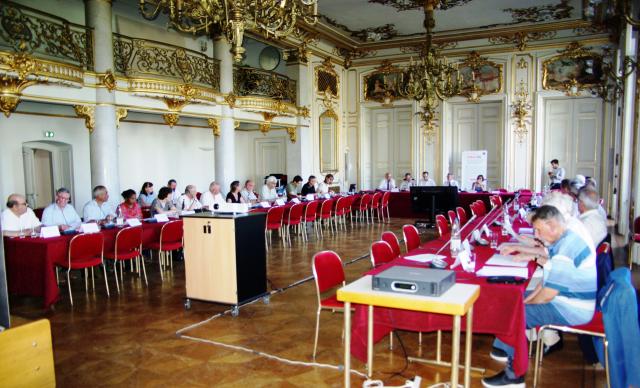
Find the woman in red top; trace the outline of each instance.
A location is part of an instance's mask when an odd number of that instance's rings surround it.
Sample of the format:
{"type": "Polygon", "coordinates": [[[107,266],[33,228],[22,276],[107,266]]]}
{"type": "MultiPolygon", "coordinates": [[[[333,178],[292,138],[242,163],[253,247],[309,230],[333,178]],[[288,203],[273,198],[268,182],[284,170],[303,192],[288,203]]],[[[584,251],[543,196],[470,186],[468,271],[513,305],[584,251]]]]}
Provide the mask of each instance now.
{"type": "Polygon", "coordinates": [[[137,196],[135,191],[131,189],[127,189],[121,194],[125,201],[118,206],[119,213],[125,220],[133,218],[142,219],[142,212],[140,207],[137,201],[137,196]]]}

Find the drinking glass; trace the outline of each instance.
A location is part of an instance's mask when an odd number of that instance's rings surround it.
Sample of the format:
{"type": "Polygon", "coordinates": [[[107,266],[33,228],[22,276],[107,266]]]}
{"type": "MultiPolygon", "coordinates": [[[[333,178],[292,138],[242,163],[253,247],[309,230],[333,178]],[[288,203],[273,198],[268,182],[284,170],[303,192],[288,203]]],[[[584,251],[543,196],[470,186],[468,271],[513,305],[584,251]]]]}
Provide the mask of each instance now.
{"type": "Polygon", "coordinates": [[[498,235],[497,233],[493,233],[490,237],[490,247],[493,249],[497,249],[498,245],[498,235]]]}

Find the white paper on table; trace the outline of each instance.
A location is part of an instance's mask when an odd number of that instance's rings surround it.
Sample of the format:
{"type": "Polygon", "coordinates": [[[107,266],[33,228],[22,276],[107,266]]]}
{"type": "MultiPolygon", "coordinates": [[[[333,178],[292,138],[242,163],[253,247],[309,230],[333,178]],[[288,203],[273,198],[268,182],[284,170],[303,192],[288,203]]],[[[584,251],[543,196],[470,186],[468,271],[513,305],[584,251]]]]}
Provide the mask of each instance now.
{"type": "Polygon", "coordinates": [[[519,234],[526,234],[533,235],[534,233],[534,232],[533,228],[519,228],[519,234]]]}
{"type": "Polygon", "coordinates": [[[275,205],[280,206],[281,206],[285,205],[285,201],[281,198],[278,198],[277,200],[276,198],[275,205]]]}
{"type": "Polygon", "coordinates": [[[40,236],[38,237],[45,238],[57,237],[61,235],[60,234],[58,226],[42,226],[40,230],[40,236]]]}
{"type": "Polygon", "coordinates": [[[479,242],[481,235],[480,231],[476,229],[472,232],[472,236],[474,240],[479,242]]]}
{"type": "Polygon", "coordinates": [[[398,188],[394,188],[390,190],[390,192],[394,192],[396,193],[400,191],[398,188]]]}
{"type": "Polygon", "coordinates": [[[470,253],[471,251],[471,247],[468,240],[466,238],[462,243],[462,248],[466,251],[470,253]]]}
{"type": "Polygon", "coordinates": [[[81,224],[81,229],[82,233],[98,233],[100,230],[99,225],[98,227],[97,223],[84,223],[86,224],[81,224]]]}
{"type": "Polygon", "coordinates": [[[490,231],[488,227],[485,223],[482,228],[482,229],[487,237],[490,237],[492,234],[491,229],[490,231]]]}
{"type": "Polygon", "coordinates": [[[315,199],[314,194],[307,194],[305,197],[307,201],[313,201],[315,199]]]}
{"type": "Polygon", "coordinates": [[[510,267],[526,268],[528,266],[528,262],[518,262],[513,260],[511,256],[506,255],[494,254],[486,263],[486,265],[490,265],[510,267]]]}
{"type": "Polygon", "coordinates": [[[461,249],[461,241],[459,240],[455,240],[451,239],[450,242],[450,249],[453,250],[457,251],[461,249]]]}
{"type": "Polygon", "coordinates": [[[470,253],[468,251],[464,250],[460,252],[459,251],[457,258],[465,271],[473,271],[474,269],[471,265],[470,253]]]}
{"type": "Polygon", "coordinates": [[[434,254],[419,254],[417,255],[405,256],[402,258],[412,261],[423,263],[428,263],[434,260],[435,259],[446,259],[446,256],[434,254]]]}
{"type": "Polygon", "coordinates": [[[155,214],[154,217],[158,222],[168,222],[169,220],[168,215],[163,213],[161,214],[155,214]]]}
{"type": "Polygon", "coordinates": [[[295,203],[293,204],[298,204],[302,202],[297,198],[292,198],[291,202],[295,203]]]}
{"type": "Polygon", "coordinates": [[[526,210],[524,208],[520,208],[519,210],[519,214],[522,219],[525,219],[526,217],[526,210]]]}
{"type": "Polygon", "coordinates": [[[528,278],[528,272],[527,268],[504,267],[496,266],[491,266],[485,265],[478,271],[476,273],[477,276],[485,277],[496,276],[510,276],[524,278],[528,278]]]}
{"type": "Polygon", "coordinates": [[[139,220],[136,218],[129,218],[131,219],[127,219],[126,222],[129,226],[133,227],[138,226],[142,225],[141,224],[140,220],[139,220]]]}
{"type": "Polygon", "coordinates": [[[260,206],[263,208],[269,208],[272,206],[266,201],[262,201],[261,203],[260,201],[260,206]]]}
{"type": "Polygon", "coordinates": [[[188,215],[195,214],[195,211],[193,210],[184,210],[179,213],[182,215],[188,215]]]}
{"type": "Polygon", "coordinates": [[[116,225],[118,226],[122,226],[124,223],[124,219],[121,217],[117,217],[116,220],[116,225]]]}

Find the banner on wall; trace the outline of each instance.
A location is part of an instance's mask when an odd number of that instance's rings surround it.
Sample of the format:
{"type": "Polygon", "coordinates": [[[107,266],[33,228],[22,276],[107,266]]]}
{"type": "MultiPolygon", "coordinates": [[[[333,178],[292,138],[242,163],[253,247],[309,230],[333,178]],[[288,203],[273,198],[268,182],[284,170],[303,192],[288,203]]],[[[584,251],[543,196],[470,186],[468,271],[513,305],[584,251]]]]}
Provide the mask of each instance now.
{"type": "Polygon", "coordinates": [[[474,151],[462,151],[462,168],[460,180],[461,189],[464,190],[470,191],[474,182],[475,182],[478,175],[483,175],[486,180],[487,174],[487,150],[478,150],[474,151]]]}

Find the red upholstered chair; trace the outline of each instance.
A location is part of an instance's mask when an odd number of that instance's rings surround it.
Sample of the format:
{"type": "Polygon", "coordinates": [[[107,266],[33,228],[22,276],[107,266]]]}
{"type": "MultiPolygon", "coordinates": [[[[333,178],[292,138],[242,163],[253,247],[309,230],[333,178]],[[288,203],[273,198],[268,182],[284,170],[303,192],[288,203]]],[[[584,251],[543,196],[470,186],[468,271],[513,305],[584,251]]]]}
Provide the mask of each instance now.
{"type": "Polygon", "coordinates": [[[382,201],[383,193],[379,192],[377,192],[372,195],[371,206],[370,204],[371,214],[371,219],[373,223],[374,218],[374,214],[378,213],[377,214],[378,222],[381,222],[381,213],[382,201]]]}
{"type": "Polygon", "coordinates": [[[500,196],[498,195],[494,195],[490,197],[490,201],[492,208],[500,207],[502,204],[502,200],[500,196]]]}
{"type": "Polygon", "coordinates": [[[353,204],[357,196],[353,195],[348,195],[350,196],[345,197],[344,206],[344,213],[345,211],[344,218],[344,223],[346,228],[346,221],[347,215],[349,216],[351,224],[353,227],[352,208],[353,204]]]}
{"type": "Polygon", "coordinates": [[[368,225],[369,221],[368,212],[369,210],[372,198],[372,194],[363,194],[360,199],[360,201],[355,205],[357,205],[355,209],[353,208],[351,209],[356,211],[361,220],[361,221],[365,221],[365,219],[368,225]]]}
{"type": "MultiPolygon", "coordinates": [[[[290,228],[293,227],[297,229],[299,234],[302,233],[300,227],[302,225],[302,221],[303,213],[305,205],[303,203],[299,203],[293,205],[289,210],[288,215],[283,220],[283,224],[285,229],[287,242],[291,247],[291,241],[290,228]]],[[[304,233],[303,236],[304,239],[304,233]]]]}
{"type": "Polygon", "coordinates": [[[383,221],[384,221],[385,211],[386,213],[387,221],[385,222],[390,222],[389,203],[391,193],[386,191],[383,195],[381,202],[381,209],[383,221]]]}
{"type": "Polygon", "coordinates": [[[180,220],[174,220],[166,223],[162,226],[160,234],[160,239],[151,243],[148,245],[149,249],[156,250],[158,251],[160,272],[162,281],[164,278],[163,273],[165,266],[169,265],[172,271],[172,263],[173,261],[172,252],[183,247],[183,222],[180,220]]]}
{"type": "Polygon", "coordinates": [[[518,191],[521,196],[523,195],[527,196],[531,196],[532,195],[532,191],[529,189],[520,189],[518,191]]]}
{"type": "Polygon", "coordinates": [[[437,215],[436,216],[436,224],[439,235],[441,237],[449,233],[449,228],[446,219],[443,215],[439,214],[437,215]]]}
{"type": "Polygon", "coordinates": [[[346,231],[346,224],[345,220],[346,208],[348,205],[348,197],[338,197],[335,199],[334,210],[334,216],[333,218],[335,222],[336,232],[339,228],[341,224],[343,228],[346,231]]]}
{"type": "Polygon", "coordinates": [[[406,252],[408,252],[419,247],[420,245],[420,238],[419,233],[416,227],[412,225],[408,224],[402,227],[404,240],[405,244],[406,252]]]}
{"type": "Polygon", "coordinates": [[[478,200],[477,202],[476,200],[476,209],[478,210],[479,216],[483,216],[486,215],[487,211],[485,204],[482,200],[478,200]]]}
{"type": "Polygon", "coordinates": [[[322,228],[323,224],[328,225],[331,231],[333,231],[333,222],[334,210],[333,208],[335,201],[334,199],[326,199],[321,203],[320,208],[320,214],[319,216],[321,225],[320,226],[320,234],[322,238],[323,232],[322,228]]]}
{"type": "MultiPolygon", "coordinates": [[[[107,294],[109,296],[109,289],[103,257],[103,250],[104,240],[102,233],[93,233],[89,234],[79,234],[73,237],[69,243],[68,256],[68,262],[55,263],[67,269],[67,281],[71,306],[73,303],[71,288],[70,277],[70,271],[77,269],[85,269],[85,290],[88,291],[87,268],[91,268],[102,265],[104,275],[107,294]]],[[[95,284],[92,277],[93,289],[95,290],[95,284]]]]}
{"type": "Polygon", "coordinates": [[[267,214],[265,229],[265,241],[267,251],[271,243],[272,231],[277,230],[280,234],[283,245],[285,242],[285,237],[284,233],[282,229],[283,223],[284,207],[282,206],[270,207],[267,214]]]}
{"type": "Polygon", "coordinates": [[[118,278],[118,273],[117,262],[120,261],[120,278],[123,282],[123,261],[128,260],[135,260],[138,275],[140,272],[140,262],[142,262],[142,272],[144,276],[145,282],[148,285],[144,260],[139,260],[142,249],[142,226],[137,226],[135,227],[128,227],[119,231],[116,236],[114,250],[105,252],[104,257],[108,259],[114,260],[114,271],[118,293],[120,293],[118,278]]]}
{"type": "Polygon", "coordinates": [[[382,233],[381,239],[382,241],[386,241],[390,246],[391,247],[394,254],[394,258],[400,256],[401,252],[399,242],[396,235],[392,232],[390,231],[386,231],[382,233]]]}
{"type": "Polygon", "coordinates": [[[304,212],[303,219],[305,226],[303,229],[303,232],[305,236],[305,240],[308,241],[308,237],[306,227],[308,223],[312,223],[314,230],[316,233],[316,237],[319,238],[318,230],[316,220],[317,222],[317,212],[319,201],[312,201],[307,203],[304,212]]]}
{"type": "Polygon", "coordinates": [[[334,251],[322,251],[315,254],[312,259],[312,269],[317,292],[318,304],[314,343],[313,354],[313,359],[315,361],[319,334],[320,314],[322,310],[327,310],[344,312],[344,304],[337,300],[335,291],[332,291],[330,296],[323,298],[323,294],[338,287],[345,285],[345,278],[343,264],[339,256],[334,251]]]}
{"type": "Polygon", "coordinates": [[[467,215],[465,209],[461,207],[457,207],[456,210],[457,216],[460,223],[460,226],[462,226],[466,224],[468,220],[467,215]]]}
{"type": "Polygon", "coordinates": [[[380,265],[392,261],[396,256],[393,251],[391,246],[385,241],[376,241],[371,245],[370,250],[370,258],[373,269],[380,265]]]}
{"type": "Polygon", "coordinates": [[[456,217],[456,212],[452,210],[448,210],[448,220],[450,225],[453,225],[455,221],[456,217]]]}

